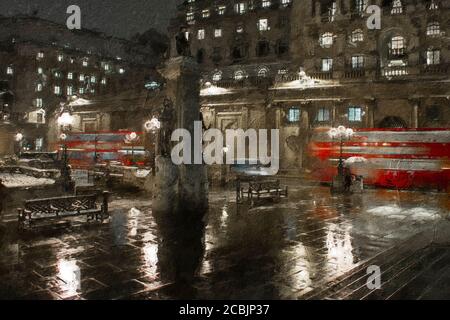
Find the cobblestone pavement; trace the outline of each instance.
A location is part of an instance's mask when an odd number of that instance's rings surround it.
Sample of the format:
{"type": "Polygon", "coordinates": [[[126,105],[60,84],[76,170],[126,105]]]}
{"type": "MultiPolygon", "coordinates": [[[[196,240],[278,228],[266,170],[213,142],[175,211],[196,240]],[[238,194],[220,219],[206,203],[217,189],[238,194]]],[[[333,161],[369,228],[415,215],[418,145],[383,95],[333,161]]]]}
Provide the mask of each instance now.
{"type": "MultiPolygon", "coordinates": [[[[102,225],[78,220],[40,227],[22,234],[17,233],[14,221],[2,223],[0,255],[0,298],[7,299],[241,299],[414,299],[443,298],[449,299],[450,223],[446,218],[450,211],[450,201],[447,194],[377,190],[367,190],[364,195],[332,196],[326,187],[301,186],[292,184],[289,198],[276,203],[263,202],[252,208],[244,204],[237,208],[232,190],[212,190],[210,196],[210,208],[204,229],[178,230],[173,239],[163,236],[152,215],[150,198],[140,195],[115,196],[110,206],[112,218],[102,225]],[[374,264],[381,267],[382,290],[369,290],[366,285],[366,267],[374,264]],[[173,281],[173,274],[180,276],[183,281],[173,281]]],[[[14,213],[3,214],[3,221],[11,221],[14,213]]]]}

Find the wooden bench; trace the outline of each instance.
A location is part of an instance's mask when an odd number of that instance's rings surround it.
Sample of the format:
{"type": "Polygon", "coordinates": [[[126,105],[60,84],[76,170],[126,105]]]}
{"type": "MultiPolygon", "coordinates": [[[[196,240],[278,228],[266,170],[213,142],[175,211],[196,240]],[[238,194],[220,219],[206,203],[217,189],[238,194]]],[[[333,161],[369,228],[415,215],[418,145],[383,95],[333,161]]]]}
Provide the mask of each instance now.
{"type": "Polygon", "coordinates": [[[25,201],[24,208],[18,208],[18,218],[19,228],[23,229],[27,227],[32,227],[35,221],[64,219],[66,218],[85,215],[88,222],[94,220],[103,222],[105,219],[109,218],[108,207],[108,201],[109,193],[105,191],[101,194],[82,195],[74,196],[67,196],[51,198],[31,200],[25,201]],[[101,203],[99,203],[99,198],[101,198],[101,203]]]}
{"type": "Polygon", "coordinates": [[[254,199],[268,198],[278,200],[282,198],[288,196],[288,187],[282,187],[279,180],[251,180],[247,181],[247,188],[242,187],[242,181],[238,178],[237,185],[237,202],[239,202],[247,195],[248,200],[249,200],[253,203],[254,199]]]}

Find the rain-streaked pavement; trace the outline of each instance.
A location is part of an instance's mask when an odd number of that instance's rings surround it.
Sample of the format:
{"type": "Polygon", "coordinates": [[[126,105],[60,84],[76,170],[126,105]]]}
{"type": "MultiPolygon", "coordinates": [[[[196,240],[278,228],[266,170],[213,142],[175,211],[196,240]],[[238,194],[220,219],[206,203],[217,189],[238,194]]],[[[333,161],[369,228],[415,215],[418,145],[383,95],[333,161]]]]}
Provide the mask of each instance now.
{"type": "MultiPolygon", "coordinates": [[[[111,204],[112,219],[103,225],[73,221],[48,228],[44,227],[24,234],[17,234],[15,222],[2,222],[0,260],[0,298],[7,299],[301,299],[397,299],[408,298],[415,299],[450,298],[450,221],[446,219],[450,211],[449,194],[368,190],[363,195],[331,196],[327,187],[312,187],[291,183],[289,199],[274,203],[261,203],[252,209],[244,205],[237,209],[232,190],[212,190],[210,196],[210,211],[205,218],[206,228],[193,232],[187,227],[174,233],[179,239],[166,240],[152,216],[150,197],[128,195],[121,198],[115,197],[111,204]],[[371,265],[378,265],[382,271],[380,291],[367,288],[367,268],[371,265]],[[183,281],[171,281],[173,273],[180,275],[183,281]]],[[[3,214],[3,221],[8,221],[12,214],[3,214]]]]}

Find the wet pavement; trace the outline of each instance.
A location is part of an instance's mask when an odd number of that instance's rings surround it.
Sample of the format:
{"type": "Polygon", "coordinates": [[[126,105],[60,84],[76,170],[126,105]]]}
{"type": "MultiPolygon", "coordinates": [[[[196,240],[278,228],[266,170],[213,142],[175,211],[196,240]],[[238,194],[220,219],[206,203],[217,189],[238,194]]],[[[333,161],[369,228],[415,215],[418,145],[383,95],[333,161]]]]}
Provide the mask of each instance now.
{"type": "Polygon", "coordinates": [[[203,223],[193,225],[187,219],[181,229],[168,231],[157,224],[152,214],[150,197],[142,195],[115,196],[110,205],[111,219],[103,224],[85,223],[83,219],[46,226],[21,234],[16,231],[15,212],[3,213],[0,250],[0,298],[5,299],[274,299],[420,299],[440,298],[450,299],[450,273],[448,266],[450,259],[450,221],[446,219],[450,212],[449,194],[379,190],[368,190],[362,195],[332,196],[326,187],[301,186],[292,180],[289,198],[276,203],[262,202],[252,208],[244,204],[236,207],[233,190],[212,189],[210,196],[210,209],[203,223]],[[382,285],[381,290],[369,290],[366,285],[368,265],[380,265],[382,285]]]}

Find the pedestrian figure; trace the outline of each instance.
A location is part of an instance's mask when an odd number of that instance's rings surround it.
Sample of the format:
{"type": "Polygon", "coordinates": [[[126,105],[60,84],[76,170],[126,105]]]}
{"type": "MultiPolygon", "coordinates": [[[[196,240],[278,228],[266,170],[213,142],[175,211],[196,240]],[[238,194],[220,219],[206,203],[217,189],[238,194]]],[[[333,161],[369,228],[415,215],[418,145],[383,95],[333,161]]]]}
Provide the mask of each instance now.
{"type": "Polygon", "coordinates": [[[344,189],[346,192],[350,191],[350,190],[352,183],[352,176],[350,168],[346,167],[343,168],[344,176],[344,189]]]}

